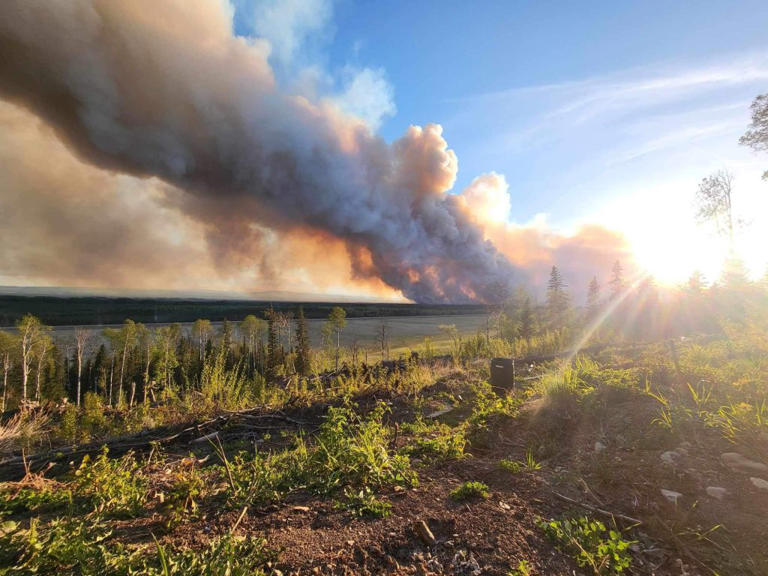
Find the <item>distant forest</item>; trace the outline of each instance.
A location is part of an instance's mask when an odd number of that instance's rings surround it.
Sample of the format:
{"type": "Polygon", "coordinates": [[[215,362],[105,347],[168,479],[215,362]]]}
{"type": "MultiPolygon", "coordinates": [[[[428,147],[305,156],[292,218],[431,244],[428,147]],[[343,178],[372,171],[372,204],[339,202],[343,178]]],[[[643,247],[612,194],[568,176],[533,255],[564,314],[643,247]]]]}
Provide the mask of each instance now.
{"type": "MultiPolygon", "coordinates": [[[[250,314],[262,318],[271,305],[276,312],[296,310],[298,302],[268,302],[264,301],[157,298],[71,297],[3,295],[0,299],[0,326],[11,327],[26,314],[32,314],[49,326],[80,325],[120,324],[127,318],[144,323],[192,322],[199,318],[207,318],[212,321],[239,320],[250,314]]],[[[342,303],[348,317],[372,317],[477,314],[486,310],[483,305],[439,305],[380,303],[342,303]]],[[[306,318],[327,318],[330,312],[338,303],[303,303],[306,318]]]]}

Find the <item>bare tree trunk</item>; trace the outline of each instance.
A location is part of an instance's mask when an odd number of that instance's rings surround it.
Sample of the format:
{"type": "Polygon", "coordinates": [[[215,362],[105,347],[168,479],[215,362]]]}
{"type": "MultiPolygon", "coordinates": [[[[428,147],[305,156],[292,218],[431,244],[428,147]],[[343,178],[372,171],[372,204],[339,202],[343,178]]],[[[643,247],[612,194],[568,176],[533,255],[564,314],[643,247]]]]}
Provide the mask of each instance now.
{"type": "Polygon", "coordinates": [[[110,375],[108,395],[108,406],[112,407],[113,387],[114,363],[114,354],[112,354],[110,370],[110,375]]]}
{"type": "Polygon", "coordinates": [[[149,372],[151,361],[151,355],[148,348],[147,353],[147,361],[145,366],[144,379],[143,402],[146,406],[147,400],[147,395],[150,382],[149,381],[149,372]]]}
{"type": "Polygon", "coordinates": [[[76,401],[76,405],[79,407],[81,403],[81,383],[82,361],[82,350],[80,346],[78,346],[77,355],[77,380],[76,401]]]}
{"type": "Polygon", "coordinates": [[[135,381],[131,381],[131,392],[129,404],[129,408],[133,408],[136,389],[136,385],[135,381]]]}
{"type": "Polygon", "coordinates": [[[42,345],[42,349],[41,349],[38,357],[36,377],[36,383],[35,400],[40,403],[41,397],[41,377],[42,367],[47,349],[47,344],[43,338],[42,345]]]}
{"type": "Polygon", "coordinates": [[[122,404],[123,400],[123,382],[125,361],[128,345],[128,337],[126,334],[124,345],[121,362],[120,372],[119,377],[118,392],[118,396],[117,403],[119,407],[122,404]]]}
{"type": "Polygon", "coordinates": [[[7,403],[7,387],[8,375],[10,368],[10,356],[8,352],[5,353],[3,368],[3,384],[2,407],[2,412],[5,412],[7,403]]]}
{"type": "Polygon", "coordinates": [[[25,403],[27,398],[27,388],[31,358],[31,336],[29,328],[27,328],[22,336],[22,403],[25,403]]]}

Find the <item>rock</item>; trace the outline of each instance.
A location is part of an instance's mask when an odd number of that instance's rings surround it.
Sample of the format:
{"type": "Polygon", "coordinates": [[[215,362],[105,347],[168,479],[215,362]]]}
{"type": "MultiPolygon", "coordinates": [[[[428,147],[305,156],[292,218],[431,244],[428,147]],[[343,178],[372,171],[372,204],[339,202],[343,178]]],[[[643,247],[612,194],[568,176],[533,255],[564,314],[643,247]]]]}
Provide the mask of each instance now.
{"type": "Polygon", "coordinates": [[[446,406],[443,408],[438,410],[431,413],[427,415],[427,418],[434,419],[446,414],[452,411],[454,407],[450,406],[446,406]]]}
{"type": "Polygon", "coordinates": [[[297,512],[308,512],[312,509],[306,506],[298,506],[298,505],[292,507],[292,511],[297,512]]]}
{"type": "Polygon", "coordinates": [[[594,445],[594,452],[598,454],[602,452],[606,449],[606,445],[599,441],[596,441],[594,445]]]}
{"type": "Polygon", "coordinates": [[[683,496],[682,493],[670,490],[665,489],[661,489],[661,493],[670,503],[677,504],[678,499],[683,496]]]}
{"type": "Polygon", "coordinates": [[[511,508],[509,505],[504,502],[499,502],[499,506],[504,510],[510,510],[511,508]]]}
{"type": "Polygon", "coordinates": [[[675,451],[665,451],[659,456],[662,462],[667,465],[674,465],[677,459],[681,455],[675,451]]]}
{"type": "Polygon", "coordinates": [[[727,494],[727,490],[723,487],[711,486],[706,487],[706,493],[711,497],[718,500],[722,501],[727,494]]]}
{"type": "Polygon", "coordinates": [[[744,473],[755,472],[768,472],[768,466],[762,463],[750,460],[738,453],[734,452],[730,452],[721,454],[721,460],[726,466],[735,471],[744,473]]]}
{"type": "Polygon", "coordinates": [[[756,477],[751,477],[750,480],[753,485],[759,489],[766,491],[768,491],[768,481],[764,479],[756,477]]]}
{"type": "Polygon", "coordinates": [[[414,530],[416,534],[423,543],[428,546],[433,546],[436,542],[435,538],[433,534],[426,523],[422,519],[414,524],[414,530]]]}

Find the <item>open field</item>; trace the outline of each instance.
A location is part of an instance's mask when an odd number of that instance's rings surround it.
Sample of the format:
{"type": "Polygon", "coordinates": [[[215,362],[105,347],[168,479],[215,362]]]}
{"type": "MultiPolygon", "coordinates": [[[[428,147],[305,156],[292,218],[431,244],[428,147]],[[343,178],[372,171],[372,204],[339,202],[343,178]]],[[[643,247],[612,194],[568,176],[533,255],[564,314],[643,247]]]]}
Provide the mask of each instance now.
{"type": "Polygon", "coordinates": [[[143,298],[76,296],[71,297],[55,296],[0,295],[0,326],[12,326],[25,314],[33,314],[46,324],[54,326],[91,325],[106,325],[122,323],[128,317],[137,322],[157,324],[177,322],[192,322],[199,318],[207,318],[217,323],[223,320],[237,321],[250,314],[262,317],[270,307],[279,312],[295,312],[299,305],[303,306],[306,317],[312,319],[325,319],[334,306],[343,306],[350,318],[370,318],[391,317],[457,315],[476,315],[485,311],[485,307],[480,305],[442,305],[336,302],[304,302],[162,298],[143,298]]]}
{"type": "MultiPolygon", "coordinates": [[[[382,321],[386,325],[391,352],[396,355],[399,350],[422,345],[424,338],[429,338],[439,347],[447,342],[446,336],[440,330],[440,325],[454,325],[461,334],[468,335],[485,330],[487,315],[480,314],[389,317],[381,318],[348,318],[346,326],[341,335],[342,346],[348,347],[355,343],[362,347],[369,348],[372,354],[377,351],[382,321]]],[[[322,343],[321,331],[324,320],[310,318],[307,322],[311,344],[319,348],[322,343]]],[[[54,326],[52,332],[57,341],[63,344],[72,343],[76,326],[54,326]]],[[[120,328],[119,323],[110,325],[89,325],[83,327],[97,334],[107,328],[120,328]]],[[[182,329],[188,334],[192,323],[181,323],[182,329]]],[[[212,322],[214,329],[220,330],[222,322],[212,322]]],[[[160,323],[147,325],[152,328],[168,325],[160,323]]],[[[237,331],[237,322],[232,323],[237,331]]]]}

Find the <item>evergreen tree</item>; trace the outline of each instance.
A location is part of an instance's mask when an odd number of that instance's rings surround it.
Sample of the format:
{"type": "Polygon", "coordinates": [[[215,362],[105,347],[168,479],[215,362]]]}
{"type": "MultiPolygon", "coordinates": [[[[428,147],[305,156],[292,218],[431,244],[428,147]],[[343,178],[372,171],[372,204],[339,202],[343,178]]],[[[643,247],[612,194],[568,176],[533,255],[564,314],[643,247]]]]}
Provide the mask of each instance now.
{"type": "Polygon", "coordinates": [[[311,370],[310,344],[306,320],[302,305],[298,309],[296,333],[296,354],[297,352],[296,368],[299,374],[305,376],[309,374],[311,370]]]}
{"type": "Polygon", "coordinates": [[[534,335],[535,329],[535,318],[530,298],[526,296],[522,304],[520,314],[520,336],[526,339],[530,339],[534,335]]]}
{"type": "Polygon", "coordinates": [[[600,307],[600,292],[601,288],[596,276],[593,276],[589,284],[586,304],[587,312],[587,316],[589,320],[596,318],[600,307]]]}
{"type": "Polygon", "coordinates": [[[553,265],[551,271],[548,283],[547,300],[547,305],[551,321],[557,323],[561,323],[564,315],[568,309],[569,301],[568,295],[565,289],[567,286],[562,277],[557,267],[553,265]]]}
{"type": "Polygon", "coordinates": [[[687,287],[688,291],[695,294],[699,294],[703,291],[706,286],[706,280],[702,272],[698,270],[694,270],[688,280],[687,287]]]}
{"type": "Polygon", "coordinates": [[[623,272],[623,268],[619,260],[616,260],[612,269],[612,276],[609,285],[611,290],[610,299],[613,300],[619,297],[624,292],[625,286],[625,282],[623,272]]]}
{"type": "Polygon", "coordinates": [[[266,313],[266,317],[268,326],[267,351],[267,374],[268,379],[274,379],[277,374],[280,362],[279,353],[279,338],[277,316],[271,304],[269,309],[266,313]]]}
{"type": "Polygon", "coordinates": [[[327,324],[336,334],[336,356],[335,361],[337,371],[338,369],[340,350],[340,335],[347,323],[346,318],[346,311],[342,308],[337,306],[332,309],[327,320],[327,324]]]}

